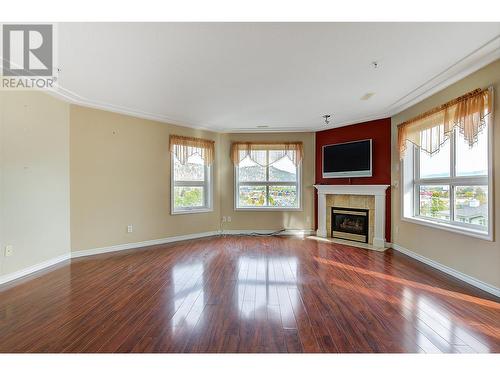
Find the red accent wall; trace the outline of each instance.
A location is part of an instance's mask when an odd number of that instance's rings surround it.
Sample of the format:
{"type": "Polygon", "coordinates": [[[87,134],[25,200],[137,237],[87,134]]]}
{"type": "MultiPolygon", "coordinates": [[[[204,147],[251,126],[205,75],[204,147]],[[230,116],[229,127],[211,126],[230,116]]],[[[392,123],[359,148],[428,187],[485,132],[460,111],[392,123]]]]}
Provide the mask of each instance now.
{"type": "MultiPolygon", "coordinates": [[[[316,170],[316,184],[344,185],[349,184],[357,185],[376,184],[391,184],[391,118],[386,118],[353,125],[322,131],[316,133],[316,160],[315,164],[316,170]],[[360,140],[364,139],[372,139],[373,156],[372,165],[372,177],[342,178],[322,178],[322,146],[330,144],[360,140]]],[[[390,243],[391,233],[391,216],[390,187],[386,195],[386,240],[390,243]]],[[[317,229],[317,193],[315,199],[316,214],[315,217],[315,225],[317,229]]]]}

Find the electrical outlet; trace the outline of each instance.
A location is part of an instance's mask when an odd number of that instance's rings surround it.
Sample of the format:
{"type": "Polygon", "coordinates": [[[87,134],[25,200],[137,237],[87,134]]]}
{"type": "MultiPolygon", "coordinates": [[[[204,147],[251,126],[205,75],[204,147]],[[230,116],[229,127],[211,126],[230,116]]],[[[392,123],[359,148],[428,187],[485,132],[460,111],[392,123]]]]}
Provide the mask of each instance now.
{"type": "Polygon", "coordinates": [[[127,228],[127,233],[132,233],[133,231],[133,225],[128,225],[127,228]]]}
{"type": "Polygon", "coordinates": [[[222,218],[222,222],[226,222],[227,220],[226,216],[223,216],[222,218]]]}
{"type": "Polygon", "coordinates": [[[231,216],[228,216],[227,219],[228,222],[231,222],[231,216]]]}
{"type": "Polygon", "coordinates": [[[6,245],[5,248],[5,256],[8,257],[13,255],[14,249],[13,245],[6,245]]]}

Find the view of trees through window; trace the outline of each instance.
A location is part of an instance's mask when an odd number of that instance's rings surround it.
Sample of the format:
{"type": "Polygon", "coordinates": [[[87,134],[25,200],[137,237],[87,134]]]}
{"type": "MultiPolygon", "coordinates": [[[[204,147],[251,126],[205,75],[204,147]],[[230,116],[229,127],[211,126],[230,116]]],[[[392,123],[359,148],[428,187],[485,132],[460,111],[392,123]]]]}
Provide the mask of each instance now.
{"type": "Polygon", "coordinates": [[[448,185],[442,185],[438,186],[420,186],[420,215],[430,217],[447,220],[449,220],[450,212],[449,201],[450,197],[448,185]]]}
{"type": "Polygon", "coordinates": [[[174,201],[176,207],[204,207],[204,200],[203,187],[174,187],[174,201]]]}
{"type": "Polygon", "coordinates": [[[182,165],[174,155],[173,168],[174,185],[173,192],[174,209],[178,210],[198,208],[206,208],[208,205],[207,199],[208,179],[207,173],[209,168],[204,165],[203,160],[197,153],[188,158],[187,164],[182,165]]]}

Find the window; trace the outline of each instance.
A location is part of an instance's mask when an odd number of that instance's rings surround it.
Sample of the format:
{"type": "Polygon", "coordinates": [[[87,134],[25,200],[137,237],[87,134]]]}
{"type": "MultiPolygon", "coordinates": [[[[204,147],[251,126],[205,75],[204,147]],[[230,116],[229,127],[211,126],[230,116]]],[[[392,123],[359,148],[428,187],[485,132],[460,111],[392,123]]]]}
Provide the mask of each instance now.
{"type": "Polygon", "coordinates": [[[458,129],[454,129],[452,134],[434,154],[430,155],[417,146],[408,143],[408,150],[403,161],[403,218],[419,220],[463,233],[467,233],[486,238],[491,238],[491,222],[490,181],[489,172],[490,168],[489,129],[486,125],[483,130],[479,133],[477,141],[472,148],[466,142],[463,135],[458,129]]]}
{"type": "Polygon", "coordinates": [[[214,147],[212,142],[183,137],[172,136],[175,137],[173,142],[171,136],[171,149],[172,153],[171,162],[171,210],[172,214],[204,212],[212,211],[212,169],[209,163],[209,158],[213,158],[213,151],[203,146],[203,142],[208,142],[208,145],[214,147]],[[195,146],[201,143],[201,147],[195,146]]]}
{"type": "Polygon", "coordinates": [[[493,162],[492,156],[491,115],[493,111],[493,87],[476,89],[428,111],[398,125],[398,147],[402,162],[401,179],[402,219],[465,234],[493,241],[492,216],[493,212],[492,181],[493,162]]]}
{"type": "Polygon", "coordinates": [[[296,210],[300,209],[301,203],[300,168],[297,161],[297,151],[291,150],[262,149],[258,150],[253,150],[250,155],[245,151],[240,150],[238,156],[239,164],[235,166],[235,203],[236,209],[261,210],[296,210]]]}

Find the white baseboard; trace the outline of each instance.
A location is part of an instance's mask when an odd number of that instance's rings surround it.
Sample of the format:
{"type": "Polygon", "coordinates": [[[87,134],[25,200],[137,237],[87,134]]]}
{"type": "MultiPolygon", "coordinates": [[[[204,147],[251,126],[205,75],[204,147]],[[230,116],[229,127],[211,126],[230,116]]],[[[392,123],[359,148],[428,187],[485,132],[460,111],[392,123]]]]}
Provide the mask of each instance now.
{"type": "MultiPolygon", "coordinates": [[[[152,240],[123,244],[91,249],[75,251],[63,255],[6,275],[0,277],[0,285],[25,276],[69,259],[112,252],[127,250],[168,243],[194,239],[217,235],[221,234],[219,231],[209,231],[185,235],[175,236],[152,240]]],[[[274,232],[273,230],[225,230],[222,234],[228,234],[232,235],[241,234],[248,234],[256,232],[263,234],[268,234],[274,232]]],[[[286,235],[305,236],[315,232],[311,230],[287,230],[279,234],[286,235]]]]}
{"type": "Polygon", "coordinates": [[[71,254],[71,258],[75,258],[106,253],[127,250],[149,246],[164,244],[174,242],[199,238],[217,235],[219,233],[216,231],[211,231],[207,232],[203,232],[185,235],[175,236],[152,240],[143,241],[139,242],[123,244],[85,250],[73,251],[71,254]]]}
{"type": "Polygon", "coordinates": [[[56,264],[65,260],[81,257],[125,250],[168,243],[217,235],[218,231],[212,231],[208,232],[204,232],[192,234],[176,236],[171,237],[132,243],[123,244],[85,250],[71,252],[26,268],[0,277],[0,285],[25,276],[56,264]]]}
{"type": "MultiPolygon", "coordinates": [[[[139,242],[123,244],[85,250],[73,251],[71,254],[71,258],[75,258],[106,253],[133,249],[138,248],[175,242],[186,240],[194,239],[222,234],[227,235],[249,234],[252,233],[268,234],[274,232],[273,230],[224,230],[222,233],[218,231],[213,231],[197,233],[185,235],[175,236],[164,238],[139,242]]],[[[304,230],[286,230],[280,235],[292,235],[296,236],[309,235],[309,233],[314,231],[304,230]]]]}
{"type": "MultiPolygon", "coordinates": [[[[223,230],[222,235],[247,235],[256,233],[257,234],[271,234],[278,231],[276,230],[266,230],[260,229],[262,230],[223,230]]],[[[287,229],[279,233],[279,235],[288,236],[307,236],[315,234],[315,230],[287,229]]]]}
{"type": "Polygon", "coordinates": [[[500,289],[494,286],[472,277],[450,267],[446,266],[431,259],[425,257],[407,249],[397,244],[392,243],[392,248],[404,254],[441,271],[469,284],[487,292],[496,296],[500,298],[500,289]]]}
{"type": "Polygon", "coordinates": [[[14,280],[28,275],[35,272],[39,271],[71,258],[71,253],[67,253],[62,255],[45,261],[23,269],[1,276],[0,277],[0,285],[14,280]]]}

